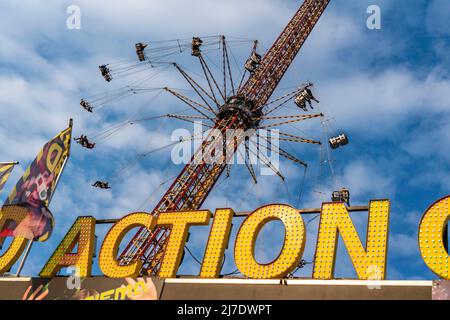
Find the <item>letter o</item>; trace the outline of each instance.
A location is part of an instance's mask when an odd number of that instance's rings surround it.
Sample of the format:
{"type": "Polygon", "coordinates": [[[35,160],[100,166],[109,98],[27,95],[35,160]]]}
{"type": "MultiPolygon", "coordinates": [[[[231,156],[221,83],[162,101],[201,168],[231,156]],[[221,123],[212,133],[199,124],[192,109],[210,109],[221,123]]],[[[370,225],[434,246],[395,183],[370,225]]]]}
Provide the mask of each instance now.
{"type": "Polygon", "coordinates": [[[299,212],[290,206],[286,205],[268,205],[258,209],[248,216],[241,226],[238,233],[235,244],[234,255],[237,268],[246,276],[250,278],[265,279],[283,278],[295,269],[298,265],[303,254],[306,240],[305,230],[303,220],[299,212]],[[285,228],[285,237],[283,247],[279,255],[275,260],[268,264],[260,264],[255,260],[254,251],[257,238],[259,232],[265,224],[274,220],[281,220],[285,228]]]}
{"type": "Polygon", "coordinates": [[[450,218],[450,195],[439,200],[429,207],[423,216],[420,224],[418,236],[419,247],[423,260],[434,273],[444,279],[450,279],[449,267],[450,261],[450,257],[444,246],[443,238],[444,230],[450,218]]]}
{"type": "Polygon", "coordinates": [[[56,144],[58,143],[54,143],[49,147],[48,151],[48,155],[46,160],[47,160],[46,164],[47,168],[49,171],[53,171],[60,160],[63,150],[60,145],[56,144]],[[56,154],[53,158],[52,155],[55,151],[56,153],[56,154]]]}

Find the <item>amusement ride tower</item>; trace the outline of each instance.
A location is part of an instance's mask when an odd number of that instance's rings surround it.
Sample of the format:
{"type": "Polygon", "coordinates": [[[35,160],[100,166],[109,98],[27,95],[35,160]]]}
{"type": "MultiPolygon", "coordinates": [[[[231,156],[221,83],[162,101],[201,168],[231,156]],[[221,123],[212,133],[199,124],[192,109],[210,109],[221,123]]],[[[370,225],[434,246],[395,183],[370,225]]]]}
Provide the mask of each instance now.
{"type": "MultiPolygon", "coordinates": [[[[225,135],[225,131],[231,129],[253,130],[269,128],[275,125],[263,125],[264,120],[284,119],[279,124],[294,122],[323,116],[323,114],[307,114],[279,117],[267,117],[274,109],[268,110],[269,100],[277,86],[331,0],[305,0],[302,5],[266,54],[262,57],[256,53],[257,41],[255,44],[251,58],[247,61],[246,68],[250,75],[245,82],[243,77],[238,87],[232,84],[226,89],[226,76],[232,77],[225,37],[222,36],[224,87],[220,92],[221,100],[215,94],[213,88],[219,88],[200,50],[202,43],[201,38],[192,38],[192,55],[198,57],[208,83],[210,91],[204,89],[177,64],[173,64],[185,79],[202,99],[203,103],[198,103],[168,88],[163,88],[178,98],[201,114],[203,118],[213,121],[211,126],[225,135]]],[[[157,216],[162,212],[199,209],[227,166],[227,161],[237,151],[240,144],[245,142],[245,137],[238,135],[232,144],[225,145],[220,140],[209,134],[202,142],[200,147],[172,184],[152,211],[152,215],[157,216]],[[218,148],[226,149],[228,153],[217,152],[218,148]],[[205,153],[210,157],[209,162],[204,159],[205,153]]],[[[157,274],[162,261],[170,232],[168,227],[156,227],[152,232],[142,226],[125,248],[119,257],[119,263],[124,266],[140,258],[143,262],[141,274],[157,274]]],[[[307,164],[281,149],[277,150],[280,155],[304,166],[307,164]]],[[[298,142],[321,144],[318,142],[286,134],[285,140],[293,139],[298,142]]],[[[146,45],[139,42],[136,47],[140,62],[145,60],[144,50],[146,45]]],[[[106,65],[99,67],[108,83],[112,78],[106,65]]],[[[86,110],[93,112],[91,107],[83,99],[81,104],[86,110]]],[[[249,169],[253,177],[255,172],[249,169]]],[[[301,90],[307,90],[308,85],[301,90]]],[[[287,96],[289,101],[293,96],[287,96]]],[[[265,163],[270,167],[271,163],[265,163]]]]}

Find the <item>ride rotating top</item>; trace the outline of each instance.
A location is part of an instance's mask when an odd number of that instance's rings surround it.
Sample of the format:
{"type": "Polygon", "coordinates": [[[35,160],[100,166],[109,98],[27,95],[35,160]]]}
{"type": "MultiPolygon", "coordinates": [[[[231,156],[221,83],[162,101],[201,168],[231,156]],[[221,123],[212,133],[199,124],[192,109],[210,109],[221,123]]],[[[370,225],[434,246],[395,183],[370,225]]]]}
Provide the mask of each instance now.
{"type": "MultiPolygon", "coordinates": [[[[214,128],[223,133],[229,129],[258,129],[263,109],[320,17],[331,0],[305,0],[300,8],[262,60],[251,74],[248,80],[236,91],[232,88],[233,96],[229,97],[224,105],[220,107],[216,115],[214,128]]],[[[161,212],[199,209],[224,170],[227,162],[225,157],[229,157],[231,153],[226,153],[226,156],[221,153],[213,154],[219,141],[215,142],[210,135],[202,143],[202,145],[172,184],[168,190],[151,213],[156,216],[161,212]],[[205,153],[214,157],[213,161],[206,162],[202,157],[205,153]]],[[[119,260],[120,265],[126,265],[139,259],[143,261],[141,274],[157,274],[162,260],[170,229],[163,227],[157,227],[151,232],[142,226],[120,255],[119,260]]],[[[234,152],[242,139],[238,139],[238,143],[226,147],[234,152]]]]}

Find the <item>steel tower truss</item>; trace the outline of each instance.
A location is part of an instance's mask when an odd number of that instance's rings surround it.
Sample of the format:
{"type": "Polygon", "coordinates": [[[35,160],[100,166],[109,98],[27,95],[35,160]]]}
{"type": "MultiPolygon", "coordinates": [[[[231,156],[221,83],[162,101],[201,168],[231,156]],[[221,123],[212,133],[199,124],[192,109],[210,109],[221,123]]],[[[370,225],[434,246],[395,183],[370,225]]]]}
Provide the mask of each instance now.
{"type": "MultiPolygon", "coordinates": [[[[233,96],[221,107],[216,115],[214,128],[220,130],[223,134],[228,129],[243,129],[258,128],[260,118],[265,105],[299,51],[320,17],[331,0],[305,0],[303,4],[270,49],[263,58],[259,67],[239,89],[234,98],[238,98],[239,102],[233,101],[233,96]]],[[[194,155],[191,160],[183,169],[151,213],[157,217],[161,212],[199,209],[226,167],[227,160],[221,152],[215,155],[215,151],[218,146],[212,143],[211,136],[208,136],[194,155]],[[214,161],[204,161],[203,155],[209,154],[214,161]]],[[[157,227],[151,232],[142,226],[128,244],[119,258],[120,265],[126,265],[140,258],[143,262],[142,274],[157,274],[162,260],[170,229],[163,227],[157,227]]],[[[243,137],[238,137],[237,142],[225,149],[233,151],[225,154],[229,157],[237,150],[237,146],[243,141],[243,137]]]]}

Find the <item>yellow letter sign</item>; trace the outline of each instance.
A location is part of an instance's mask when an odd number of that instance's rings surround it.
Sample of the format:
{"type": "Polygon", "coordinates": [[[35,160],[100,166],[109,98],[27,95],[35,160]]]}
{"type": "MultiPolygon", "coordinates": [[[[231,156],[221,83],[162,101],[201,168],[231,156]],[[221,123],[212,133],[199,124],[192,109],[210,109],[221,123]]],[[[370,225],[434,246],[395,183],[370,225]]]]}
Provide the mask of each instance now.
{"type": "MultiPolygon", "coordinates": [[[[10,269],[21,255],[27,244],[28,240],[22,237],[15,237],[10,245],[0,258],[0,273],[8,272],[10,269]]],[[[28,213],[28,209],[24,207],[17,205],[12,205],[6,206],[0,209],[0,232],[4,227],[7,222],[12,220],[18,223],[26,217],[28,213]]],[[[3,245],[4,238],[0,238],[0,245],[3,245]]]]}
{"type": "Polygon", "coordinates": [[[303,220],[299,212],[290,206],[286,205],[269,205],[258,209],[246,218],[240,228],[236,239],[234,252],[235,262],[238,269],[246,276],[250,278],[263,279],[283,278],[295,269],[298,265],[303,254],[306,238],[303,220]],[[258,263],[254,257],[254,251],[258,233],[265,224],[274,220],[281,220],[285,228],[285,239],[282,250],[277,259],[271,263],[263,265],[258,263]]]}
{"type": "Polygon", "coordinates": [[[160,278],[175,278],[182,256],[184,250],[184,246],[187,239],[189,228],[191,226],[208,225],[211,216],[211,212],[207,210],[201,211],[169,212],[160,213],[157,222],[158,225],[171,228],[169,237],[163,259],[158,275],[160,278]]]}
{"type": "Polygon", "coordinates": [[[232,209],[217,209],[215,213],[210,233],[201,268],[200,277],[203,278],[218,278],[220,274],[225,251],[228,245],[230,233],[231,232],[232,220],[234,213],[232,209]]]}
{"type": "Polygon", "coordinates": [[[74,224],[65,236],[57,248],[40,273],[40,277],[47,278],[51,278],[55,276],[60,269],[64,267],[75,266],[79,267],[79,276],[85,278],[91,276],[93,250],[94,248],[95,226],[96,219],[92,217],[78,217],[74,224]],[[78,243],[77,253],[72,253],[72,251],[78,243]]]}
{"type": "Polygon", "coordinates": [[[110,229],[105,238],[100,251],[99,258],[99,264],[100,268],[105,275],[111,278],[137,277],[141,270],[143,262],[139,259],[126,265],[118,265],[117,256],[120,244],[125,235],[132,229],[139,226],[145,227],[149,232],[153,231],[157,219],[148,213],[135,213],[126,216],[121,219],[110,229]]]}
{"type": "Polygon", "coordinates": [[[314,264],[313,279],[332,279],[334,276],[335,262],[338,238],[340,232],[359,279],[384,280],[386,271],[386,262],[389,218],[390,204],[388,200],[370,201],[367,235],[366,250],[363,246],[346,207],[343,203],[327,203],[323,204],[320,219],[319,231],[314,264]],[[372,277],[375,269],[378,279],[372,277]]]}
{"type": "Polygon", "coordinates": [[[436,202],[427,210],[422,218],[419,229],[419,241],[420,251],[423,258],[428,267],[436,274],[443,279],[450,279],[449,267],[450,261],[450,257],[448,253],[445,249],[443,241],[444,229],[450,218],[450,196],[448,196],[436,202]]]}

